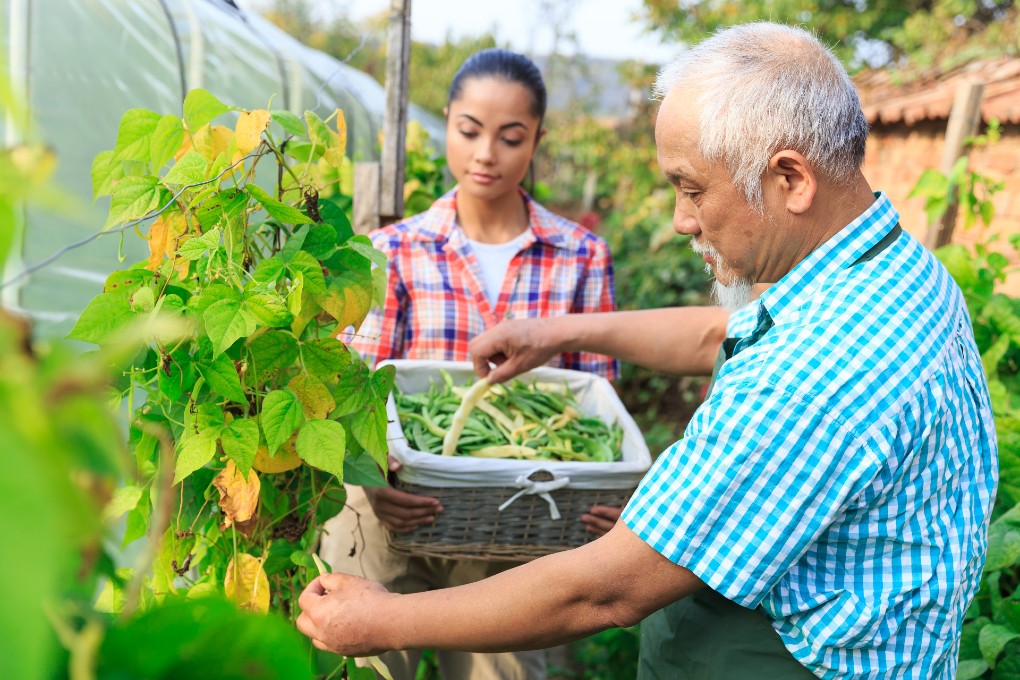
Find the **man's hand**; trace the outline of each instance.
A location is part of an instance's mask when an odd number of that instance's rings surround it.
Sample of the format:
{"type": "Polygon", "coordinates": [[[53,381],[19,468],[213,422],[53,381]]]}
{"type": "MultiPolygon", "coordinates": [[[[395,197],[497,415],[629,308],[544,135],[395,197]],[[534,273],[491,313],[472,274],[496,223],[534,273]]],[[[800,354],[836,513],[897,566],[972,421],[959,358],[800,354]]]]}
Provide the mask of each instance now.
{"type": "Polygon", "coordinates": [[[474,363],[475,372],[481,377],[488,377],[491,383],[500,383],[528,370],[544,364],[557,354],[562,353],[561,342],[557,335],[557,320],[549,318],[537,318],[517,320],[505,320],[471,340],[468,349],[474,363]],[[497,365],[493,369],[490,364],[497,365]]]}
{"type": "Polygon", "coordinates": [[[586,526],[586,530],[598,536],[602,536],[612,529],[620,518],[622,512],[622,508],[596,505],[587,513],[582,515],[580,519],[586,526]]]}
{"type": "Polygon", "coordinates": [[[378,583],[346,574],[326,574],[317,578],[302,592],[298,603],[302,611],[297,621],[297,627],[304,634],[309,637],[317,648],[346,656],[373,656],[389,649],[383,641],[372,639],[371,626],[366,624],[377,610],[380,602],[394,596],[378,583]]]}

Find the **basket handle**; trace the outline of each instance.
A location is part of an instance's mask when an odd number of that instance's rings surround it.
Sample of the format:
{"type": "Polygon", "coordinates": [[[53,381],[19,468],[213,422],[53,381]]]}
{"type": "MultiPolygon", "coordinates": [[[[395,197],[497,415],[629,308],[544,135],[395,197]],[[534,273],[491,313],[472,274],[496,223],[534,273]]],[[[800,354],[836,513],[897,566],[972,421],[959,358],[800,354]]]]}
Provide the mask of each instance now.
{"type": "Polygon", "coordinates": [[[520,490],[499,506],[498,511],[503,511],[519,498],[524,495],[537,495],[548,503],[552,520],[558,520],[561,516],[556,503],[550,494],[550,492],[561,488],[569,484],[569,476],[557,477],[553,474],[543,469],[538,469],[526,474],[522,474],[515,479],[515,486],[520,490]]]}

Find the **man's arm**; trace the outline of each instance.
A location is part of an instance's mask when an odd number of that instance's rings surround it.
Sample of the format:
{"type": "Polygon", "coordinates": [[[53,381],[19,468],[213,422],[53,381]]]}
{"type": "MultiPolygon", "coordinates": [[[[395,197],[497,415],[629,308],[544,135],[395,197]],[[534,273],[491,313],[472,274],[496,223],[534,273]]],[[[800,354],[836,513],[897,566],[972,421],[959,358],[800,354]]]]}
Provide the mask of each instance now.
{"type": "Polygon", "coordinates": [[[609,355],[651,369],[678,375],[711,375],[719,347],[726,336],[727,312],[719,307],[679,307],[663,309],[568,315],[548,318],[504,321],[473,339],[468,347],[477,372],[495,382],[502,382],[520,373],[545,363],[554,356],[563,352],[582,351],[609,355]],[[498,368],[490,369],[489,362],[496,364],[498,368]]]}
{"type": "Polygon", "coordinates": [[[668,561],[620,522],[606,536],[575,550],[554,554],[475,583],[454,588],[407,595],[391,594],[374,582],[341,574],[321,576],[306,588],[299,601],[302,610],[297,627],[319,647],[349,656],[367,656],[393,649],[448,649],[485,652],[544,648],[580,638],[611,627],[633,625],[652,612],[704,586],[693,573],[668,561]]]}

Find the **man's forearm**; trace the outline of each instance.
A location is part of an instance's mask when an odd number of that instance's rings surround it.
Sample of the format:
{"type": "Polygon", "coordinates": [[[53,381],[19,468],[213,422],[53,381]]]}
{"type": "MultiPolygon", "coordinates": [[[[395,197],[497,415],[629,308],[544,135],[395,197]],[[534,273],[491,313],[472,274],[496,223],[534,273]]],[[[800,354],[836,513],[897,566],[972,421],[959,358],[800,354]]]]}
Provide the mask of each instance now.
{"type": "Polygon", "coordinates": [[[719,348],[726,336],[727,312],[719,307],[682,307],[566,316],[555,318],[554,322],[563,324],[561,345],[565,351],[583,351],[605,354],[654,370],[679,375],[711,375],[719,348]]]}
{"type": "Polygon", "coordinates": [[[704,586],[690,571],[670,563],[620,523],[603,538],[576,550],[551,555],[473,584],[448,589],[404,595],[386,593],[370,582],[340,576],[324,578],[325,595],[312,586],[300,598],[304,613],[297,624],[322,648],[353,656],[371,655],[387,649],[448,649],[486,652],[542,648],[576,639],[609,627],[633,625],[653,611],[704,586]]]}

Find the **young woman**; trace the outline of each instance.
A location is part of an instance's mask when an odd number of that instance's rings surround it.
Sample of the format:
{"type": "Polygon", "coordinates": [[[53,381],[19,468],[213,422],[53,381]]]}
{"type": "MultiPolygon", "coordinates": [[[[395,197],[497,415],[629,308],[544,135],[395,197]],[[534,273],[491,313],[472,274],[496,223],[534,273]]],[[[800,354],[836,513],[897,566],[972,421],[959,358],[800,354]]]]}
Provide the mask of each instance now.
{"type": "MultiPolygon", "coordinates": [[[[469,361],[468,341],[505,318],[525,318],[614,310],[613,264],[605,241],[576,224],[550,212],[533,200],[521,187],[543,134],[546,93],[540,72],[526,56],[494,48],[473,55],[460,67],[451,85],[447,109],[447,163],[458,184],[426,212],[372,233],[373,244],[387,254],[388,294],[384,310],[372,313],[349,343],[371,364],[393,358],[469,361]]],[[[348,487],[348,509],[328,524],[322,552],[334,569],[382,581],[391,591],[406,593],[470,583],[515,565],[400,556],[388,551],[383,528],[402,533],[430,523],[442,509],[437,499],[404,493],[392,488],[348,487]]],[[[545,678],[544,653],[536,651],[504,654],[439,653],[439,662],[444,680],[545,678]]],[[[587,353],[562,354],[549,364],[615,377],[617,366],[609,357],[587,353]]],[[[419,653],[390,653],[382,657],[397,679],[414,677],[419,653]]],[[[602,534],[611,527],[620,511],[597,507],[584,518],[590,530],[602,534]]]]}

